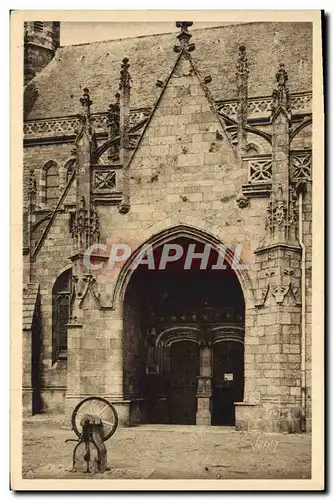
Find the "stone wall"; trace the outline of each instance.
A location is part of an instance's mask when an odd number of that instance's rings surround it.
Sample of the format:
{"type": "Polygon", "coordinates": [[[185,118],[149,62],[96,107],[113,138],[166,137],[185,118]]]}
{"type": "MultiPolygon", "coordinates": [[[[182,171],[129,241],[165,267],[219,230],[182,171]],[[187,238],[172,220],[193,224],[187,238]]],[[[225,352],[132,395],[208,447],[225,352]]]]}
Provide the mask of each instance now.
{"type": "Polygon", "coordinates": [[[40,283],[41,311],[41,315],[40,320],[43,333],[43,338],[40,348],[43,366],[41,374],[43,391],[43,408],[46,412],[49,408],[54,409],[63,410],[64,406],[64,397],[67,385],[66,372],[66,360],[59,360],[54,364],[52,364],[52,292],[53,286],[58,276],[65,270],[71,267],[72,264],[69,258],[72,253],[72,242],[69,230],[69,212],[63,208],[56,216],[35,258],[31,263],[31,281],[40,283]]]}
{"type": "Polygon", "coordinates": [[[311,427],[312,417],[312,333],[312,184],[308,182],[308,187],[304,196],[303,209],[303,237],[305,248],[306,268],[305,272],[306,276],[306,424],[309,431],[311,427]]]}
{"type": "Polygon", "coordinates": [[[124,305],[123,340],[123,368],[124,372],[123,377],[123,387],[125,398],[137,398],[143,396],[143,386],[145,374],[145,353],[144,334],[140,320],[140,315],[141,311],[140,304],[140,298],[132,288],[130,284],[126,293],[126,297],[124,305]]]}
{"type": "Polygon", "coordinates": [[[29,45],[25,47],[25,84],[29,82],[33,78],[43,69],[50,63],[54,56],[54,52],[47,48],[41,46],[29,45]]]}
{"type": "MultiPolygon", "coordinates": [[[[254,253],[263,239],[268,198],[252,198],[248,207],[240,208],[236,201],[242,187],[248,180],[248,173],[241,164],[214,110],[207,92],[201,85],[195,71],[186,58],[182,57],[176,67],[145,131],[130,165],[130,212],[122,215],[115,206],[98,205],[102,243],[127,243],[133,250],[161,232],[173,234],[173,228],[180,227],[212,236],[223,243],[243,244],[243,263],[249,266],[248,272],[238,273],[246,301],[245,402],[240,422],[271,421],[289,420],[291,424],[286,430],[298,430],[293,424],[297,418],[295,412],[300,402],[300,307],[293,303],[280,306],[271,298],[261,310],[256,307],[256,294],[266,286],[265,272],[269,269],[268,255],[259,256],[256,263],[254,253]],[[274,413],[280,404],[279,415],[274,413]]],[[[96,274],[95,292],[99,294],[99,304],[89,292],[82,302],[78,325],[69,327],[69,354],[66,379],[66,362],[52,366],[52,286],[57,276],[72,263],[67,259],[72,253],[72,241],[69,232],[69,213],[65,207],[56,217],[32,267],[32,281],[39,281],[41,288],[45,405],[51,409],[60,408],[63,403],[63,389],[68,386],[67,411],[86,395],[99,394],[118,399],[123,421],[130,421],[129,408],[122,402],[124,383],[123,358],[136,376],[142,371],[139,358],[141,340],[136,316],[132,313],[137,305],[130,300],[128,309],[123,310],[126,281],[120,274],[121,264],[112,270],[108,269],[96,274]]],[[[307,248],[306,256],[307,302],[307,394],[309,402],[311,373],[311,189],[307,190],[304,206],[304,242],[307,248]]],[[[51,158],[63,164],[70,157],[71,144],[26,147],[25,163],[37,171],[51,158]]],[[[304,149],[309,143],[308,131],[293,141],[295,149],[304,149]]],[[[296,279],[300,276],[298,260],[295,260],[296,279]]],[[[283,429],[274,423],[270,430],[283,429]]]]}

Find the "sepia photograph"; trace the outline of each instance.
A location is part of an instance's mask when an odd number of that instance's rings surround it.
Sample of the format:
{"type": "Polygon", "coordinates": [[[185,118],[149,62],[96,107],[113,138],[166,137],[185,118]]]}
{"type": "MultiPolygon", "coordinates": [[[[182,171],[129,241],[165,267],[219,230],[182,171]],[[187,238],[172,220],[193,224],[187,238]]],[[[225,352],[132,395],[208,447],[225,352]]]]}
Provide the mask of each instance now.
{"type": "Polygon", "coordinates": [[[324,249],[321,233],[324,197],[321,11],[238,13],[219,11],[219,16],[184,11],[160,13],[160,21],[124,13],[122,19],[109,10],[107,19],[88,11],[79,18],[61,11],[12,12],[12,36],[22,62],[11,61],[20,78],[15,83],[23,102],[16,121],[23,139],[15,139],[17,162],[11,166],[16,189],[11,211],[17,212],[17,262],[21,262],[12,339],[18,340],[13,358],[22,375],[11,385],[16,397],[11,419],[19,431],[14,484],[19,489],[74,489],[128,489],[154,489],[172,489],[173,480],[182,480],[175,489],[255,489],[244,480],[255,480],[256,489],[320,489],[323,484],[323,457],[322,442],[323,340],[321,270],[324,249]]]}

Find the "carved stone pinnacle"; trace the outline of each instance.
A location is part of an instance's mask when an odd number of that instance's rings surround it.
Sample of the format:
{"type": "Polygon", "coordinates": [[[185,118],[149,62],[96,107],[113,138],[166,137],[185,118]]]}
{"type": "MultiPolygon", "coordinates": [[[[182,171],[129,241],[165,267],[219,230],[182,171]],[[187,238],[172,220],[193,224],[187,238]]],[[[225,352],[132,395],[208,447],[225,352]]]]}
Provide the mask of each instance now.
{"type": "Polygon", "coordinates": [[[83,107],[88,108],[91,106],[92,102],[91,98],[90,100],[89,90],[86,86],[83,90],[83,97],[80,98],[80,101],[83,107]]]}
{"type": "Polygon", "coordinates": [[[276,79],[279,87],[283,87],[285,86],[288,79],[288,75],[285,69],[285,67],[284,63],[280,63],[279,69],[277,73],[276,74],[276,79]]]}
{"type": "Polygon", "coordinates": [[[129,72],[129,66],[130,68],[129,59],[125,57],[122,61],[120,75],[120,82],[119,89],[121,90],[130,89],[131,85],[130,83],[131,79],[129,72]]]}
{"type": "Polygon", "coordinates": [[[286,112],[290,119],[291,106],[289,89],[287,88],[286,83],[288,79],[288,75],[283,63],[280,63],[279,69],[276,74],[277,88],[273,92],[272,99],[273,97],[272,104],[272,114],[274,115],[279,108],[283,108],[286,112]]]}
{"type": "Polygon", "coordinates": [[[248,61],[246,51],[246,47],[242,45],[242,46],[239,47],[239,54],[237,62],[237,72],[236,74],[237,78],[241,78],[245,80],[247,80],[249,71],[248,70],[248,61]]]}

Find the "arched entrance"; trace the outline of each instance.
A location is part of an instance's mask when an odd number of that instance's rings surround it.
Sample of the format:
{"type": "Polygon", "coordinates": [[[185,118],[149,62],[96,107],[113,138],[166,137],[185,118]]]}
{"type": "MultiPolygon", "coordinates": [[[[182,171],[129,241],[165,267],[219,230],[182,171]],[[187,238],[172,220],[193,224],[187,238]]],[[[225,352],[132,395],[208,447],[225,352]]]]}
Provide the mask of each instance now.
{"type": "Polygon", "coordinates": [[[229,264],[221,261],[215,248],[210,247],[208,259],[199,258],[207,251],[205,244],[189,237],[182,236],[167,243],[183,248],[181,256],[161,267],[163,252],[163,244],[153,250],[153,259],[146,259],[133,273],[128,284],[124,298],[124,395],[130,399],[141,399],[145,404],[145,421],[149,423],[159,423],[213,425],[234,425],[234,402],[243,401],[244,361],[243,343],[244,335],[244,299],[237,276],[229,264]],[[193,258],[189,259],[189,252],[193,254],[193,258]]]}

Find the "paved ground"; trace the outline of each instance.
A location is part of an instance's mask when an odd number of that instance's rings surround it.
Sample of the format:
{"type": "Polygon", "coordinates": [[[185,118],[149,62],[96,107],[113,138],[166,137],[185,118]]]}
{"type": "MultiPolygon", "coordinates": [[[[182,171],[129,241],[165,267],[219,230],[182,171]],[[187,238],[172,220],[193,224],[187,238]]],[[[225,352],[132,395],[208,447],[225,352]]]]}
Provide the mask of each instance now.
{"type": "MultiPolygon", "coordinates": [[[[284,435],[238,432],[229,428],[185,426],[155,426],[151,425],[128,428],[119,428],[111,439],[107,442],[109,471],[93,477],[133,479],[143,478],[162,479],[256,479],[306,479],[311,477],[311,435],[284,435]]],[[[23,477],[44,479],[53,478],[91,478],[92,476],[79,471],[75,474],[71,472],[71,457],[75,443],[64,443],[65,439],[75,437],[73,431],[63,429],[59,418],[49,419],[45,416],[40,415],[24,420],[23,477]]],[[[79,461],[78,468],[83,470],[84,461],[79,461]]]]}

